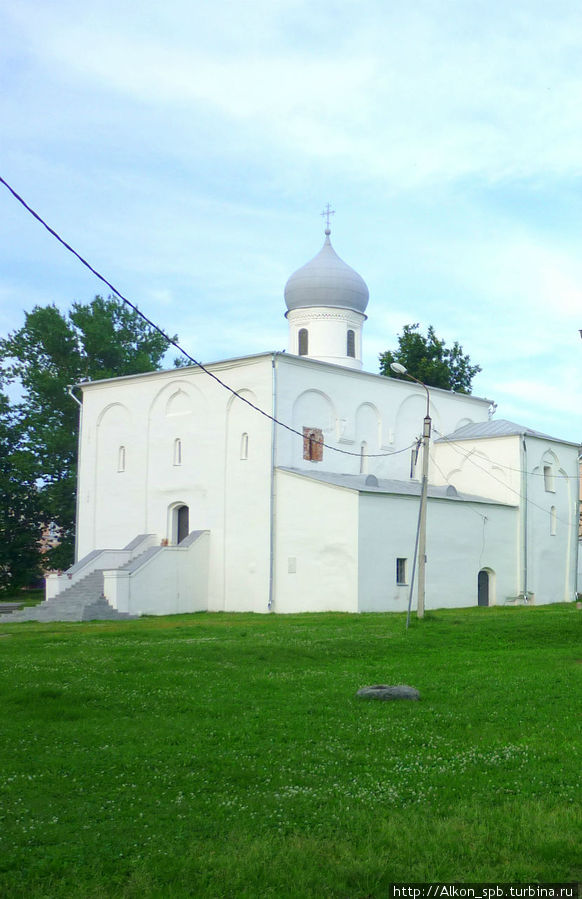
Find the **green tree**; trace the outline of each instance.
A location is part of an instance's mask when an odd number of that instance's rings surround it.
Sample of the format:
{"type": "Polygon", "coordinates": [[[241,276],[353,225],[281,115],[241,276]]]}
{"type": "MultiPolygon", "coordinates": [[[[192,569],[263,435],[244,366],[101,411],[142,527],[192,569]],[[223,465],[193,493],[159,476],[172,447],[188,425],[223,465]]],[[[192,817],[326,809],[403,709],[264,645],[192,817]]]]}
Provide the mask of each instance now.
{"type": "Polygon", "coordinates": [[[79,409],[69,392],[69,386],[84,380],[94,380],[158,370],[167,349],[167,341],[116,298],[96,296],[89,304],[74,303],[66,316],[56,306],[36,307],[26,315],[24,326],[0,341],[0,381],[20,385],[23,398],[12,407],[13,433],[18,435],[17,446],[21,465],[25,460],[38,486],[38,499],[44,521],[56,524],[60,530],[61,544],[47,553],[47,565],[64,569],[73,561],[74,541],[77,449],[79,409]]]}
{"type": "Polygon", "coordinates": [[[398,377],[390,368],[392,361],[402,364],[410,374],[428,385],[467,394],[471,392],[472,379],[482,368],[478,365],[472,365],[469,357],[456,340],[451,347],[447,347],[444,341],[437,338],[433,327],[429,325],[426,337],[419,331],[419,323],[404,325],[402,334],[398,338],[398,348],[393,351],[387,351],[380,354],[380,373],[390,377],[398,377]]]}
{"type": "Polygon", "coordinates": [[[6,396],[0,393],[0,593],[30,585],[40,577],[40,541],[42,529],[42,520],[38,492],[35,481],[33,461],[27,452],[19,449],[19,433],[6,396]]]}

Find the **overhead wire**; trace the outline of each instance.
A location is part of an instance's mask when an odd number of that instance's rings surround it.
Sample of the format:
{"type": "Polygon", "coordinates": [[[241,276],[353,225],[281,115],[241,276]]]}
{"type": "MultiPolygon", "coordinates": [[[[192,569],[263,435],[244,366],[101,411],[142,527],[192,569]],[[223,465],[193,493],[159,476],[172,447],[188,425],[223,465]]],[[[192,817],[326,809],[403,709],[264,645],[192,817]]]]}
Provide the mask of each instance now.
{"type": "MultiPolygon", "coordinates": [[[[521,474],[525,473],[524,469],[514,467],[498,461],[496,460],[491,460],[496,467],[521,474]]],[[[446,435],[439,431],[433,423],[433,430],[439,435],[440,439],[447,442],[447,443],[459,445],[459,442],[455,440],[450,435],[446,435]]],[[[577,480],[577,475],[569,475],[565,473],[555,475],[556,480],[577,480]]],[[[545,477],[544,472],[537,472],[533,471],[528,473],[530,476],[545,477]]],[[[529,436],[526,432],[524,436],[529,436]]],[[[501,437],[505,435],[497,435],[501,437]]]]}
{"type": "MultiPolygon", "coordinates": [[[[448,482],[448,478],[441,468],[437,461],[433,452],[430,452],[430,461],[437,469],[441,475],[445,482],[448,482]]],[[[485,521],[487,520],[487,516],[475,509],[470,506],[469,505],[469,509],[485,521]]]]}
{"type": "MultiPolygon", "coordinates": [[[[278,426],[304,439],[306,435],[267,412],[227,384],[207,367],[197,360],[175,340],[140,310],[138,306],[126,297],[106,278],[98,271],[77,251],[54,230],[16,191],[1,175],[0,181],[20,204],[63,246],[114,293],[121,301],[127,305],[144,321],[187,359],[226,390],[263,416],[278,426]]],[[[341,454],[361,458],[386,458],[405,452],[413,447],[413,443],[401,449],[385,453],[369,453],[355,452],[342,449],[310,436],[310,442],[341,454]]]]}
{"type": "MultiPolygon", "coordinates": [[[[509,491],[519,497],[519,499],[536,508],[551,517],[552,512],[530,499],[523,496],[522,492],[510,486],[496,476],[488,469],[478,464],[473,457],[472,452],[466,453],[460,445],[455,441],[450,439],[435,428],[435,432],[444,440],[460,455],[480,470],[487,474],[509,491]]],[[[570,522],[556,515],[556,519],[560,521],[565,525],[570,526],[570,522]]],[[[522,474],[527,474],[527,472],[521,471],[522,474]]],[[[519,469],[511,469],[516,471],[520,471],[519,469]]]]}

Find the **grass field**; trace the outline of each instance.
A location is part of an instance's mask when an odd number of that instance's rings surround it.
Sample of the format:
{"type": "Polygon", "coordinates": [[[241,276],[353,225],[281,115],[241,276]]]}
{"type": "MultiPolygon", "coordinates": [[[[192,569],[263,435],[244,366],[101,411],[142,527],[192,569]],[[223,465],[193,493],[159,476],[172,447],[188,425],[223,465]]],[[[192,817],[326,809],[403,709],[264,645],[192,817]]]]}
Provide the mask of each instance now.
{"type": "Polygon", "coordinates": [[[431,613],[405,633],[403,615],[336,615],[263,616],[210,614],[89,624],[0,624],[0,897],[18,897],[251,897],[374,899],[387,896],[390,882],[428,881],[550,882],[582,880],[580,813],[581,779],[582,614],[573,604],[538,608],[477,609],[431,613]],[[353,696],[360,685],[405,682],[421,690],[422,702],[365,702],[353,696]]]}

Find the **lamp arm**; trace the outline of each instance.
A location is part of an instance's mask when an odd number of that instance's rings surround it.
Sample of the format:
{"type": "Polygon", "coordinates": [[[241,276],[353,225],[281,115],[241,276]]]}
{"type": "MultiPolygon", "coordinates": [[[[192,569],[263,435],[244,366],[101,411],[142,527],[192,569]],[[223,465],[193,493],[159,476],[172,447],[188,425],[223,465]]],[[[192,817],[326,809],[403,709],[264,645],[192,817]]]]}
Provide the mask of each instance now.
{"type": "Polygon", "coordinates": [[[406,376],[417,383],[425,389],[427,397],[427,401],[426,418],[430,418],[430,396],[428,386],[423,382],[409,373],[410,372],[406,372],[406,376]]]}

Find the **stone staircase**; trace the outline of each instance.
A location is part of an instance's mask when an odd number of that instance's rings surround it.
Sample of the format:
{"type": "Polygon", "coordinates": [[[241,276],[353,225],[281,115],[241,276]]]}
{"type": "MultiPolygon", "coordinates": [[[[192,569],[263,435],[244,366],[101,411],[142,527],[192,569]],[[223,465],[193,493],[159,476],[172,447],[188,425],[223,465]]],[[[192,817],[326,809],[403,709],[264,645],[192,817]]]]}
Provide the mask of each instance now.
{"type": "Polygon", "coordinates": [[[103,570],[95,570],[69,588],[61,592],[53,598],[43,601],[39,605],[0,615],[0,623],[31,621],[50,622],[63,621],[116,620],[126,620],[137,617],[119,612],[110,605],[103,594],[103,570]]]}

